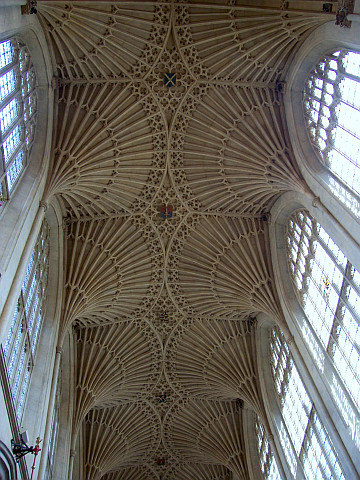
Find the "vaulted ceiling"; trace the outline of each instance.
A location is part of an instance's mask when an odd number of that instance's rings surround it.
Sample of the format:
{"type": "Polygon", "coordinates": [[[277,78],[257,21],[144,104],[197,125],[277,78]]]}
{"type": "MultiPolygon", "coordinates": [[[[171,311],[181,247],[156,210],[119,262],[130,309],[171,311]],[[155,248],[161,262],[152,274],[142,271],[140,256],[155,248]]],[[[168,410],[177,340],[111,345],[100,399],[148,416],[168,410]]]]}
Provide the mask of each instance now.
{"type": "Polygon", "coordinates": [[[73,326],[76,340],[76,363],[74,406],[74,440],[81,430],[84,438],[84,465],[86,480],[176,480],[246,480],[249,476],[242,423],[245,408],[255,411],[267,424],[256,359],[256,315],[265,311],[279,324],[283,323],[269,259],[268,228],[270,208],[283,192],[307,190],[291,150],[283,114],[282,91],[279,87],[291,59],[308,34],[330,17],[322,11],[322,1],[252,1],[250,6],[239,0],[205,2],[149,1],[128,2],[86,1],[64,2],[38,1],[38,14],[50,45],[57,76],[54,146],[46,193],[48,199],[58,198],[65,216],[65,276],[62,334],[73,326]]]}

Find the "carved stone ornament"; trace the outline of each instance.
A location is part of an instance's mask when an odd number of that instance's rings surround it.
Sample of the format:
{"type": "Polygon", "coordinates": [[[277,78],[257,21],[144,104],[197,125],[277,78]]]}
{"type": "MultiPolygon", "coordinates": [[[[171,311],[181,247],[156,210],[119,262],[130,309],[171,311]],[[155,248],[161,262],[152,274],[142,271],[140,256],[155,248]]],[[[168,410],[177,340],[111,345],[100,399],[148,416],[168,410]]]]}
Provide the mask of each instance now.
{"type": "Polygon", "coordinates": [[[282,117],[285,70],[290,55],[315,28],[328,19],[305,6],[294,10],[266,1],[254,9],[236,0],[219,2],[62,2],[44,0],[37,4],[38,17],[48,39],[56,66],[55,78],[57,118],[44,200],[49,203],[56,198],[64,216],[64,286],[60,335],[71,330],[74,338],[75,378],[71,441],[74,446],[81,430],[84,447],[84,467],[87,480],[210,480],[249,479],[242,419],[242,402],[265,419],[266,415],[258,374],[255,317],[263,312],[280,323],[281,311],[266,245],[270,208],[284,191],[305,192],[304,181],[298,169],[282,117]]]}

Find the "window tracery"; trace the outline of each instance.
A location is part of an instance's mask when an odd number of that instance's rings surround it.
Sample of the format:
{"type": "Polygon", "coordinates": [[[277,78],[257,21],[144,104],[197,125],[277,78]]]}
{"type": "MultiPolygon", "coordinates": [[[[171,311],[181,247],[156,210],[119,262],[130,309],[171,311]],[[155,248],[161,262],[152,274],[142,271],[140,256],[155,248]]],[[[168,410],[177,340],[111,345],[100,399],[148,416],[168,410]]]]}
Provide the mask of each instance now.
{"type": "Polygon", "coordinates": [[[29,154],[34,138],[36,119],[36,106],[37,102],[36,91],[36,80],[34,68],[31,62],[29,51],[23,43],[17,37],[0,43],[0,130],[1,152],[0,179],[0,207],[8,200],[24,170],[27,163],[29,154]]]}
{"type": "Polygon", "coordinates": [[[325,428],[320,419],[313,403],[303,383],[284,337],[279,328],[275,327],[271,330],[270,339],[270,348],[271,366],[278,402],[283,418],[283,424],[282,429],[279,433],[279,438],[292,475],[295,479],[299,462],[301,465],[306,479],[324,480],[333,479],[341,480],[345,478],[335,450],[325,428]]]}
{"type": "Polygon", "coordinates": [[[298,211],[288,220],[287,243],[289,267],[299,301],[305,312],[308,323],[303,326],[302,334],[320,371],[326,375],[336,404],[346,424],[349,428],[356,445],[360,448],[359,418],[360,404],[360,377],[359,373],[360,361],[360,275],[340,249],[321,226],[305,211],[298,211]],[[328,357],[334,366],[333,372],[328,372],[328,357]]]}
{"type": "Polygon", "coordinates": [[[48,272],[49,232],[48,223],[44,221],[38,239],[31,256],[26,272],[18,302],[14,312],[7,338],[4,347],[4,353],[10,386],[18,420],[21,418],[26,398],[39,340],[44,314],[47,288],[48,272]]]}
{"type": "Polygon", "coordinates": [[[279,472],[276,460],[272,452],[271,446],[268,439],[265,429],[259,417],[258,417],[255,424],[255,428],[256,434],[258,451],[260,464],[260,468],[263,474],[263,478],[267,480],[278,480],[282,478],[279,472]]]}
{"type": "Polygon", "coordinates": [[[334,175],[330,177],[330,187],[334,195],[358,217],[360,216],[360,100],[360,53],[342,49],[324,56],[311,72],[306,85],[304,97],[305,114],[307,125],[311,140],[319,154],[322,162],[334,175]]]}

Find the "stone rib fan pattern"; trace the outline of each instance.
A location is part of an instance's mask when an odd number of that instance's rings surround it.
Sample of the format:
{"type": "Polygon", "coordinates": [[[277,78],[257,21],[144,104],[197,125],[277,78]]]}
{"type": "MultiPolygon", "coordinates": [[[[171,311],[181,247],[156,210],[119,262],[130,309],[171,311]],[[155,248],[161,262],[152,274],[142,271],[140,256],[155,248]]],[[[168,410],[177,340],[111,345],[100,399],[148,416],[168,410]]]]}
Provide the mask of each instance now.
{"type": "Polygon", "coordinates": [[[60,340],[72,329],[76,348],[76,365],[72,431],[72,448],[81,431],[85,447],[84,470],[87,480],[247,480],[249,476],[243,420],[259,415],[264,425],[268,425],[260,385],[256,351],[257,315],[265,312],[281,325],[282,320],[267,249],[269,210],[284,191],[306,192],[305,183],[296,165],[283,118],[282,94],[277,90],[277,82],[283,79],[294,51],[315,28],[328,19],[313,2],[284,2],[269,0],[247,4],[239,0],[221,1],[110,2],[80,1],[63,2],[40,0],[36,8],[52,52],[57,77],[54,143],[44,201],[58,200],[64,218],[65,264],[60,340]],[[176,85],[169,88],[163,84],[166,72],[176,75],[176,85]]]}

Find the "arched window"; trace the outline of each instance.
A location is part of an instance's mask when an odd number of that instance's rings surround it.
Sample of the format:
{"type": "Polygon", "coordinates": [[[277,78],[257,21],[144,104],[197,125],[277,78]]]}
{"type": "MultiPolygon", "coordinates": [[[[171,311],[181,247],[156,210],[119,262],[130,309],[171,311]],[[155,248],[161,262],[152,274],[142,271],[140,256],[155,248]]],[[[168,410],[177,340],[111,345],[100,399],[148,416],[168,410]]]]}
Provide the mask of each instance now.
{"type": "Polygon", "coordinates": [[[29,154],[34,138],[36,118],[36,80],[28,49],[19,39],[14,38],[0,43],[0,129],[1,151],[0,178],[0,206],[4,205],[11,195],[27,163],[29,154]]]}
{"type": "Polygon", "coordinates": [[[277,480],[281,479],[277,464],[273,454],[271,448],[265,429],[259,417],[258,417],[255,424],[255,427],[257,442],[259,456],[260,468],[262,473],[265,480],[277,480]]]}
{"type": "Polygon", "coordinates": [[[271,330],[270,341],[270,356],[271,368],[278,402],[283,418],[283,426],[278,435],[293,478],[297,478],[297,471],[300,464],[306,479],[326,480],[330,479],[339,480],[345,478],[336,453],[328,435],[309,396],[295,365],[288,346],[281,331],[276,327],[271,330]]]}
{"type": "Polygon", "coordinates": [[[334,175],[330,177],[330,186],[334,195],[352,211],[356,216],[360,217],[360,59],[360,54],[346,49],[341,49],[324,56],[311,72],[306,85],[304,100],[306,118],[311,140],[319,154],[322,162],[334,175]]]}
{"type": "Polygon", "coordinates": [[[17,420],[21,419],[31,376],[43,321],[47,289],[49,248],[49,228],[45,219],[29,262],[16,308],[14,312],[7,338],[4,347],[4,353],[7,369],[9,382],[16,411],[17,420]]]}
{"type": "Polygon", "coordinates": [[[351,432],[356,445],[360,449],[359,415],[360,405],[360,297],[360,275],[322,227],[305,211],[299,211],[291,216],[287,228],[287,244],[289,267],[299,301],[307,317],[307,323],[302,328],[302,334],[319,369],[325,376],[330,385],[330,389],[338,408],[351,432]]]}

